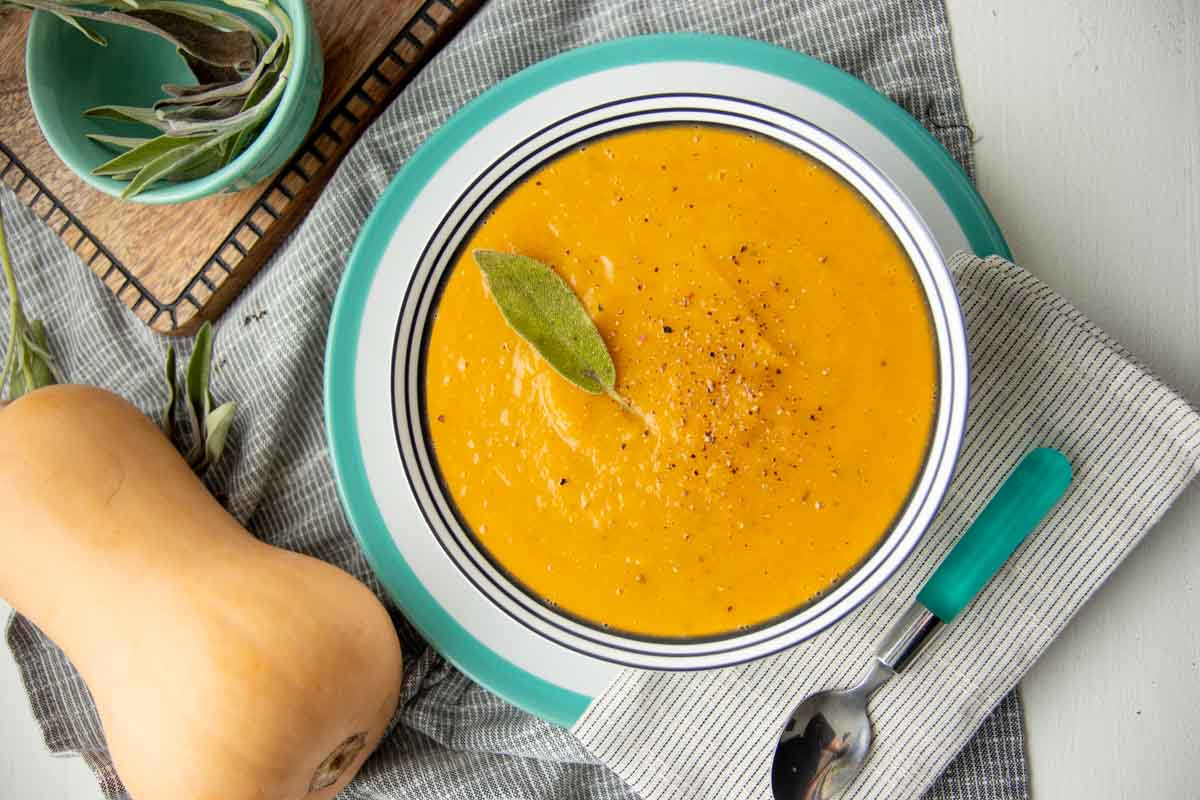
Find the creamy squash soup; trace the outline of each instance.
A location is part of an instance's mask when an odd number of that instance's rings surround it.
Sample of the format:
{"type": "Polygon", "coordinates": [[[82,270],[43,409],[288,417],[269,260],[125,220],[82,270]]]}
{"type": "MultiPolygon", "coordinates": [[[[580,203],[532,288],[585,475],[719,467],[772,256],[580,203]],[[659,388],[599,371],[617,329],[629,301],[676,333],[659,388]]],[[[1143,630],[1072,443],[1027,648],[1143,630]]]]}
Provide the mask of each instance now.
{"type": "Polygon", "coordinates": [[[821,163],[770,140],[730,129],[681,125],[638,129],[589,142],[549,163],[510,191],[475,230],[445,281],[426,343],[425,394],[429,433],[444,484],[462,519],[494,561],[541,600],[594,625],[651,637],[710,637],[763,623],[810,602],[866,558],[886,533],[913,488],[930,440],[936,397],[935,345],[925,300],[910,262],[887,226],[855,191],[821,163]],[[637,411],[568,382],[506,323],[471,255],[478,249],[515,252],[544,261],[568,282],[591,315],[616,364],[617,389],[637,411]]]}

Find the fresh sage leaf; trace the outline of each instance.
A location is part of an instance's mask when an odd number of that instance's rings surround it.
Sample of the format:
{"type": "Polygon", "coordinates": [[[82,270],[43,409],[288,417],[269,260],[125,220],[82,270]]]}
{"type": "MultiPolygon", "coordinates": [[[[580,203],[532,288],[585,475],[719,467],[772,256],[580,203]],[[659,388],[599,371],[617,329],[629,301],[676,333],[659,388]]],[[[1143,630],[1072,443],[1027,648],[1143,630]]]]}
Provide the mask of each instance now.
{"type": "Polygon", "coordinates": [[[182,446],[171,435],[174,431],[174,416],[173,407],[182,401],[188,421],[190,444],[185,457],[191,467],[200,474],[215,465],[223,454],[236,407],[232,401],[218,406],[210,390],[214,337],[211,324],[205,322],[197,333],[185,372],[182,397],[176,395],[178,383],[175,379],[175,355],[173,347],[168,348],[165,372],[168,394],[167,404],[163,417],[164,429],[182,451],[182,446]]]}
{"type": "Polygon", "coordinates": [[[213,333],[211,323],[205,322],[197,333],[189,360],[185,379],[187,400],[199,420],[205,419],[211,409],[210,381],[213,346],[213,333]]]}
{"type": "Polygon", "coordinates": [[[152,109],[115,105],[109,105],[90,108],[83,112],[86,117],[109,119],[125,122],[137,123],[151,126],[163,131],[167,130],[167,123],[159,119],[152,109]]]}
{"type": "Polygon", "coordinates": [[[18,339],[16,355],[16,367],[9,385],[9,400],[17,400],[32,390],[30,378],[30,368],[29,355],[23,346],[23,334],[18,334],[18,339]]]}
{"type": "Polygon", "coordinates": [[[178,399],[176,369],[176,353],[173,345],[168,344],[164,369],[164,376],[167,389],[167,399],[163,412],[161,426],[164,433],[169,439],[174,432],[175,422],[175,412],[178,399]]]}
{"type": "Polygon", "coordinates": [[[12,375],[8,382],[9,387],[8,394],[8,401],[12,402],[27,394],[29,390],[26,381],[25,372],[21,369],[17,369],[12,375]]]}
{"type": "Polygon", "coordinates": [[[10,313],[8,339],[0,373],[0,396],[7,386],[10,401],[62,379],[50,351],[45,325],[39,320],[29,320],[24,313],[9,252],[2,214],[0,214],[0,269],[8,296],[10,313]]]}
{"type": "MultiPolygon", "coordinates": [[[[275,104],[268,106],[264,103],[226,118],[207,120],[170,119],[162,121],[166,126],[166,131],[169,135],[184,136],[207,134],[236,136],[238,133],[268,117],[273,110],[275,104]]],[[[274,100],[279,100],[275,95],[274,100]]]]}
{"type": "MultiPolygon", "coordinates": [[[[154,109],[170,104],[205,102],[236,97],[245,100],[248,107],[258,101],[248,99],[260,83],[260,79],[268,68],[277,67],[276,56],[285,42],[284,36],[273,41],[258,62],[253,72],[240,81],[202,84],[190,87],[171,84],[164,84],[161,89],[169,96],[154,103],[154,109]]],[[[266,92],[260,91],[259,98],[266,92]]]]}
{"type": "MultiPolygon", "coordinates": [[[[208,25],[227,31],[241,31],[250,35],[255,41],[260,52],[267,47],[268,41],[260,29],[241,16],[216,6],[203,5],[185,0],[152,0],[138,4],[140,9],[166,11],[208,25]]],[[[252,10],[261,15],[268,5],[261,0],[253,0],[256,6],[252,10]]]]}
{"type": "Polygon", "coordinates": [[[221,89],[235,84],[224,82],[215,82],[190,85],[170,84],[172,83],[162,84],[161,89],[168,97],[155,103],[155,106],[171,98],[182,99],[189,98],[217,89],[221,89]]]}
{"type": "Polygon", "coordinates": [[[230,83],[239,81],[241,77],[237,70],[231,67],[216,66],[195,57],[180,48],[176,50],[189,69],[201,84],[230,83]]]}
{"type": "Polygon", "coordinates": [[[158,180],[168,178],[176,172],[189,169],[219,149],[233,134],[210,137],[198,144],[187,146],[170,151],[144,167],[138,173],[123,191],[121,197],[126,199],[135,195],[158,180]]]}
{"type": "Polygon", "coordinates": [[[169,174],[186,163],[199,152],[200,145],[193,144],[169,150],[147,164],[138,171],[136,175],[128,184],[122,192],[121,197],[126,199],[137,194],[143,189],[169,174]]]}
{"type": "Polygon", "coordinates": [[[176,150],[203,142],[207,138],[202,136],[186,137],[164,136],[146,140],[141,144],[93,169],[92,174],[100,176],[106,176],[138,171],[150,165],[163,156],[176,150]]]}
{"type": "Polygon", "coordinates": [[[251,70],[259,57],[258,41],[246,30],[222,31],[209,24],[173,12],[147,8],[125,12],[129,16],[157,29],[159,34],[196,58],[217,66],[231,67],[238,70],[251,70]]]}
{"type": "Polygon", "coordinates": [[[187,457],[188,462],[195,468],[202,468],[206,451],[205,437],[206,421],[211,405],[211,395],[209,391],[211,372],[212,348],[212,327],[206,321],[197,332],[185,375],[185,404],[192,436],[192,444],[187,457]]]}
{"type": "Polygon", "coordinates": [[[529,257],[515,254],[478,250],[472,255],[482,271],[488,289],[509,326],[530,344],[561,375],[584,390],[595,394],[614,391],[616,376],[615,366],[603,340],[583,305],[569,285],[548,265],[529,257]]]}
{"type": "Polygon", "coordinates": [[[103,47],[107,47],[107,39],[103,36],[87,27],[74,18],[66,14],[56,12],[55,16],[78,31],[91,41],[96,44],[103,47]]]}
{"type": "Polygon", "coordinates": [[[198,468],[202,461],[204,450],[202,430],[203,432],[202,422],[196,414],[193,406],[185,398],[184,407],[187,420],[191,444],[185,457],[189,465],[194,469],[198,468]]]}
{"type": "Polygon", "coordinates": [[[219,100],[202,103],[190,103],[164,106],[156,109],[156,113],[159,118],[169,123],[182,122],[209,122],[226,120],[242,111],[244,98],[226,98],[219,100]]]}
{"type": "Polygon", "coordinates": [[[210,152],[195,157],[186,164],[178,168],[163,179],[172,182],[192,180],[213,173],[223,165],[220,152],[210,152]]]}
{"type": "MultiPolygon", "coordinates": [[[[154,104],[153,108],[157,116],[161,119],[168,119],[172,117],[186,117],[190,110],[198,108],[210,109],[224,105],[233,104],[233,112],[241,110],[246,94],[233,94],[229,96],[215,96],[209,99],[169,97],[161,99],[154,104]]],[[[233,113],[224,113],[221,118],[231,116],[233,113]]]]}
{"type": "Polygon", "coordinates": [[[41,320],[33,320],[31,324],[31,328],[26,341],[29,363],[27,381],[31,391],[58,383],[63,382],[62,376],[57,367],[54,358],[49,352],[46,331],[44,324],[41,320]]]}
{"type": "Polygon", "coordinates": [[[205,458],[207,466],[214,466],[220,459],[224,451],[229,431],[231,427],[236,409],[236,403],[231,401],[212,409],[205,422],[205,443],[206,453],[205,458]]]}
{"type": "MultiPolygon", "coordinates": [[[[275,41],[279,46],[274,59],[264,71],[256,85],[245,99],[244,109],[248,110],[258,105],[271,91],[277,83],[286,63],[288,43],[280,38],[275,41]]],[[[256,125],[247,126],[234,140],[225,155],[223,163],[227,163],[241,153],[257,135],[270,117],[265,115],[256,125]]]]}
{"type": "Polygon", "coordinates": [[[97,44],[107,44],[103,38],[83,26],[80,19],[116,24],[153,34],[168,41],[197,59],[216,65],[250,70],[259,56],[259,40],[246,29],[243,21],[241,29],[223,30],[208,22],[200,22],[189,15],[149,6],[133,7],[126,3],[114,2],[97,2],[102,11],[77,3],[58,0],[5,0],[9,3],[56,14],[97,44]]]}
{"type": "Polygon", "coordinates": [[[25,394],[56,383],[59,376],[52,357],[49,353],[45,327],[41,320],[28,321],[20,336],[19,349],[17,361],[18,367],[10,384],[10,399],[14,400],[25,394]]]}
{"type": "Polygon", "coordinates": [[[30,373],[29,380],[33,388],[41,388],[62,381],[62,377],[59,373],[54,358],[50,352],[45,325],[41,320],[32,320],[26,333],[25,340],[25,347],[29,354],[30,373]]]}
{"type": "Polygon", "coordinates": [[[88,133],[88,138],[102,145],[123,151],[127,151],[145,144],[152,139],[144,137],[127,137],[88,133]]]}

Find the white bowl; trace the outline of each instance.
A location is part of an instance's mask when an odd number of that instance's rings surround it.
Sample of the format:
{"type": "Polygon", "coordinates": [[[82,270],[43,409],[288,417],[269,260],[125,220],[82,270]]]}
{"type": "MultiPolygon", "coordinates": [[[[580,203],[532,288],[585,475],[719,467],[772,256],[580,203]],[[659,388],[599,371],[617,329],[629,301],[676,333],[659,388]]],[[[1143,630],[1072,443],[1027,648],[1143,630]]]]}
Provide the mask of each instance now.
{"type": "Polygon", "coordinates": [[[857,607],[894,573],[928,528],[951,478],[962,438],[968,400],[968,354],[963,322],[944,254],[962,248],[1005,253],[1003,239],[966,177],[943,149],[904,112],[854,78],[796,53],[745,40],[690,35],[670,35],[623,40],[576,50],[529,68],[464,107],[415,154],[394,181],[361,234],[334,309],[326,364],[327,425],[343,502],[372,565],[408,617],[445,655],[486,686],[545,717],[568,725],[614,674],[618,666],[694,670],[726,666],[774,653],[820,633],[857,607]],[[927,457],[904,508],[868,558],[815,602],[762,626],[718,637],[665,640],[622,634],[570,617],[526,591],[495,564],[463,524],[442,487],[423,412],[423,345],[439,285],[472,229],[504,191],[556,155],[592,138],[638,125],[690,122],[736,127],[778,140],[819,160],[855,187],[889,225],[911,261],[927,300],[938,352],[937,409],[927,457]]]}

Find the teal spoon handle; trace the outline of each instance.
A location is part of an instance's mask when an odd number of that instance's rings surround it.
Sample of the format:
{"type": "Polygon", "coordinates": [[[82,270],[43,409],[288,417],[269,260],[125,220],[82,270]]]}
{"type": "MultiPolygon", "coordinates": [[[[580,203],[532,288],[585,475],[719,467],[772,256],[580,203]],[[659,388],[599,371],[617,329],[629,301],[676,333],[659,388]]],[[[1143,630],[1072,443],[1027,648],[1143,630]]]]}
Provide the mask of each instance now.
{"type": "Polygon", "coordinates": [[[985,586],[1024,539],[1032,532],[1065,492],[1072,479],[1072,468],[1064,455],[1055,449],[1039,448],[1030,452],[1018,465],[926,583],[916,599],[944,623],[949,623],[985,586]]]}
{"type": "Polygon", "coordinates": [[[904,670],[935,637],[985,586],[1028,534],[1032,532],[1065,492],[1072,479],[1072,469],[1066,458],[1056,450],[1041,447],[1025,456],[926,583],[913,604],[891,627],[877,646],[876,659],[886,670],[875,673],[877,682],[865,688],[868,692],[888,675],[904,670]]]}

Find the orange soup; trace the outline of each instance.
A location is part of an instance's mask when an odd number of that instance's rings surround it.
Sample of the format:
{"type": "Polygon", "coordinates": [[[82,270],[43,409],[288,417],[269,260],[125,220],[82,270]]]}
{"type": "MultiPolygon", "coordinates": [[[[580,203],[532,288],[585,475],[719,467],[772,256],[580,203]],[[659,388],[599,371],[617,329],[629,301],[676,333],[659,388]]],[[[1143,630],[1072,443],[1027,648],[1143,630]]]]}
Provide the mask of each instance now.
{"type": "Polygon", "coordinates": [[[634,634],[675,638],[715,635],[762,623],[808,603],[867,557],[902,509],[924,460],[934,416],[936,387],[935,346],[925,301],[912,265],[886,225],[856,191],[820,163],[779,143],[727,128],[662,125],[591,141],[546,165],[507,194],[476,229],[446,280],[427,339],[425,386],[429,431],[444,483],[462,518],[491,557],[536,596],[585,621],[634,634]],[[591,395],[564,379],[506,324],[470,254],[477,248],[516,252],[547,262],[571,285],[596,323],[615,361],[618,390],[646,415],[645,421],[603,395],[591,395]]]}

